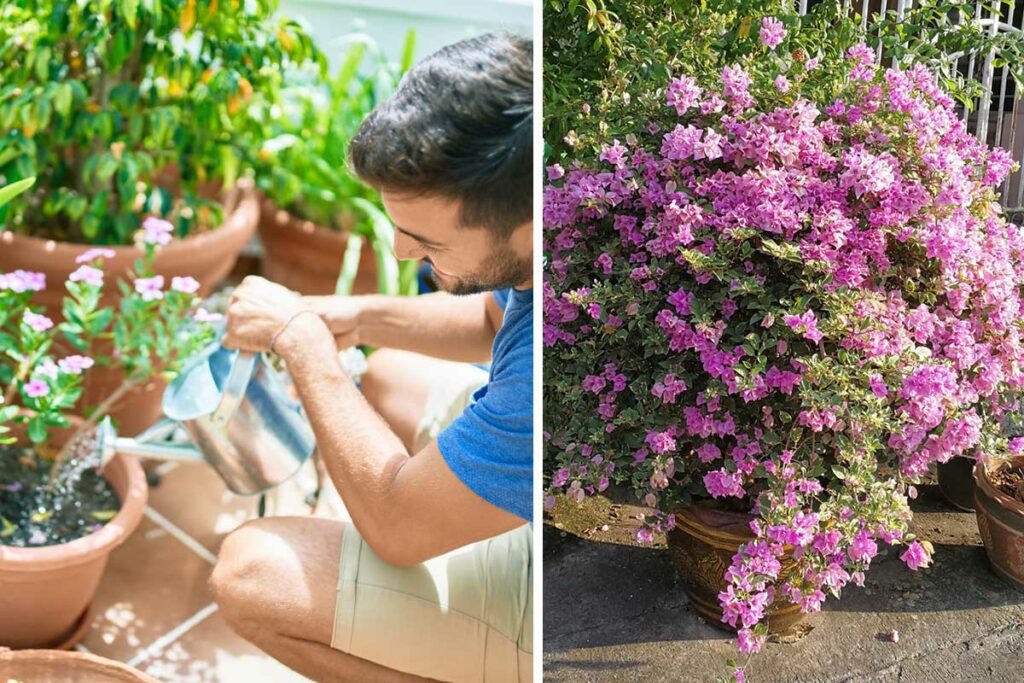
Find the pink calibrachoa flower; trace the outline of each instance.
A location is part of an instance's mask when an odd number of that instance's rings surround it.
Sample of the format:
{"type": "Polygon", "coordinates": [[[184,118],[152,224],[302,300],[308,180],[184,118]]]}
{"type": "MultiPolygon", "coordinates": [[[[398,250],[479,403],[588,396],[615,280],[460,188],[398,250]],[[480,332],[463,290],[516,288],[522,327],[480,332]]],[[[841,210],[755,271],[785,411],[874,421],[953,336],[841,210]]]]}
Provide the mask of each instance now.
{"type": "Polygon", "coordinates": [[[71,282],[84,282],[90,285],[99,287],[103,286],[103,271],[97,268],[87,265],[81,265],[67,277],[71,282]]]}
{"type": "Polygon", "coordinates": [[[144,220],[142,225],[143,233],[143,239],[147,244],[161,246],[165,246],[171,242],[174,228],[172,224],[168,221],[154,216],[149,216],[144,220]]]}
{"type": "Polygon", "coordinates": [[[134,285],[135,291],[141,295],[144,301],[153,301],[162,299],[164,295],[162,290],[164,285],[164,277],[159,275],[148,278],[139,278],[134,281],[134,285]]]}
{"type": "Polygon", "coordinates": [[[113,249],[101,247],[88,249],[77,257],[76,258],[76,263],[81,264],[90,263],[101,258],[113,258],[117,255],[113,249]]]}
{"type": "Polygon", "coordinates": [[[24,394],[30,398],[39,398],[47,396],[50,392],[50,387],[46,381],[39,379],[33,379],[23,385],[24,394]]]}
{"type": "Polygon", "coordinates": [[[178,292],[189,294],[197,292],[200,286],[198,281],[194,278],[189,276],[180,277],[176,276],[172,278],[171,285],[171,289],[178,292]]]}
{"type": "Polygon", "coordinates": [[[92,358],[80,355],[70,355],[58,361],[57,364],[61,371],[71,375],[79,375],[85,370],[93,367],[94,361],[92,358]]]}
{"type": "Polygon", "coordinates": [[[44,315],[34,313],[31,311],[25,311],[23,318],[24,323],[37,332],[44,332],[53,327],[54,324],[52,320],[44,315]]]}
{"type": "Polygon", "coordinates": [[[771,50],[782,43],[786,35],[786,31],[782,22],[773,17],[763,17],[761,23],[759,37],[762,43],[771,50]]]}

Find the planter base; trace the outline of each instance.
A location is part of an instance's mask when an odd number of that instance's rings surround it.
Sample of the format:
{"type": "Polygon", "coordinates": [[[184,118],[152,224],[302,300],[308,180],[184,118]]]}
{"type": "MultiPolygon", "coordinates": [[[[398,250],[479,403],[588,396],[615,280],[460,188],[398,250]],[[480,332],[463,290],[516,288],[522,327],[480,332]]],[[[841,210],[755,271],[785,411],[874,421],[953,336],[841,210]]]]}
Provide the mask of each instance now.
{"type": "Polygon", "coordinates": [[[62,650],[72,650],[83,639],[90,629],[93,617],[94,610],[91,602],[76,622],[71,632],[67,637],[57,644],[47,649],[62,650]]]}
{"type": "Polygon", "coordinates": [[[1024,591],[1024,504],[995,487],[989,480],[985,463],[979,461],[974,468],[974,478],[976,482],[976,512],[979,531],[993,572],[1019,589],[1024,591]]]}

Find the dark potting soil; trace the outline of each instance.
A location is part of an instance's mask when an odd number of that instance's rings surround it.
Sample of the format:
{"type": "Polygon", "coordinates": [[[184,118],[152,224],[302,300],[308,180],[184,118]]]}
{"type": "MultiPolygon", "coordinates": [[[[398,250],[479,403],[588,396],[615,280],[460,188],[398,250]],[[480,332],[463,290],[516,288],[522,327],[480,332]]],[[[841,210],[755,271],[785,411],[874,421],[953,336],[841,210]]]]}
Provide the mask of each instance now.
{"type": "Polygon", "coordinates": [[[50,488],[51,461],[41,457],[31,448],[16,445],[0,446],[0,545],[19,547],[34,547],[63,544],[89,534],[102,527],[120,508],[120,502],[115,491],[98,471],[99,459],[94,439],[80,439],[78,446],[63,463],[55,487],[50,488]]]}
{"type": "Polygon", "coordinates": [[[1024,462],[1018,461],[1011,461],[999,467],[988,475],[990,482],[999,490],[1019,502],[1024,503],[1024,462]]]}

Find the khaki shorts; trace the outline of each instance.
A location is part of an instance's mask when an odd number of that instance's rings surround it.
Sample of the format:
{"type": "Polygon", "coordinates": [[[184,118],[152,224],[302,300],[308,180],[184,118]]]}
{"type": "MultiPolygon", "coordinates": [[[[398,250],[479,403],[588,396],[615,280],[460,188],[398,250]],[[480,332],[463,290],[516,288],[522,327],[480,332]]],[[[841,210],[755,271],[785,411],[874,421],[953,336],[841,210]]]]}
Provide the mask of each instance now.
{"type": "MultiPolygon", "coordinates": [[[[510,532],[460,548],[414,567],[396,568],[382,561],[363,540],[353,524],[346,527],[343,537],[331,647],[396,670],[443,681],[500,683],[532,681],[532,525],[526,524],[510,532]]],[[[417,436],[417,448],[428,443],[467,406],[474,391],[487,381],[487,372],[471,366],[456,364],[444,385],[431,392],[417,436]]]]}

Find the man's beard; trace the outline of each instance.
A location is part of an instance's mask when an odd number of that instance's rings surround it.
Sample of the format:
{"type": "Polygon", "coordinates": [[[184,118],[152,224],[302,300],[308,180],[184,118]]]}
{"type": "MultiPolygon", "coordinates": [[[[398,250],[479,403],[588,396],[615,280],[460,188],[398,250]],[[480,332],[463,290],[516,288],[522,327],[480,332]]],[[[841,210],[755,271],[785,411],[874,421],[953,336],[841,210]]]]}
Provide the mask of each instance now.
{"type": "Polygon", "coordinates": [[[443,281],[432,275],[432,280],[439,289],[454,295],[466,295],[495,290],[512,288],[532,279],[532,259],[523,259],[518,257],[509,246],[503,245],[492,252],[483,263],[477,273],[453,281],[443,281]]]}

